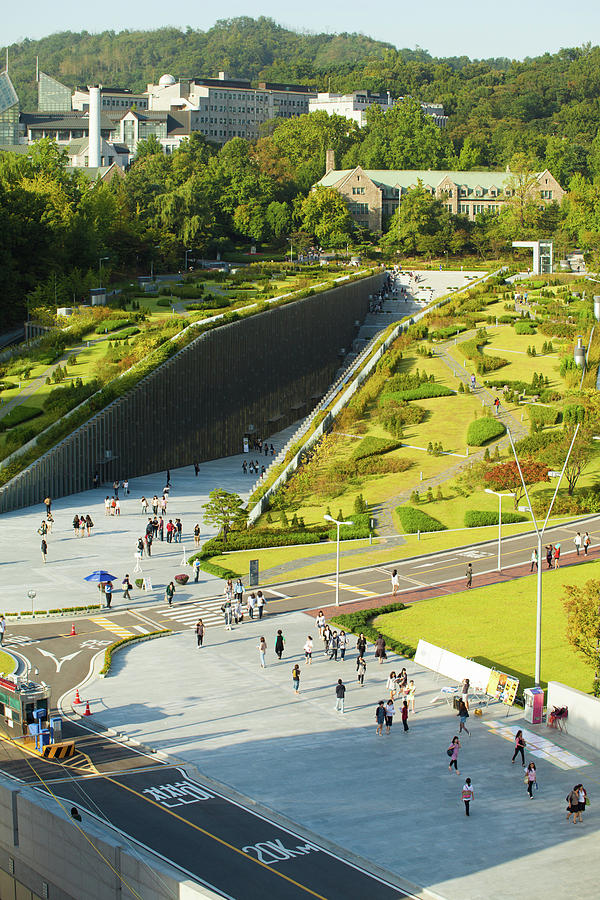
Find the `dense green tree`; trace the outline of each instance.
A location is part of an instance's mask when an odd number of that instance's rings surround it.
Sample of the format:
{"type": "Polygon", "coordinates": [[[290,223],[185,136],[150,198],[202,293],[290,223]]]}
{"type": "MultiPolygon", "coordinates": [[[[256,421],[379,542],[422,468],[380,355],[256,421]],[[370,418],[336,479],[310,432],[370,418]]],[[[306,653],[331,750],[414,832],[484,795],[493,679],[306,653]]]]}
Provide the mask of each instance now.
{"type": "Polygon", "coordinates": [[[314,235],[317,241],[326,248],[343,246],[350,237],[353,231],[353,222],[344,198],[335,189],[319,187],[309,193],[302,205],[303,230],[310,234],[314,235]]]}

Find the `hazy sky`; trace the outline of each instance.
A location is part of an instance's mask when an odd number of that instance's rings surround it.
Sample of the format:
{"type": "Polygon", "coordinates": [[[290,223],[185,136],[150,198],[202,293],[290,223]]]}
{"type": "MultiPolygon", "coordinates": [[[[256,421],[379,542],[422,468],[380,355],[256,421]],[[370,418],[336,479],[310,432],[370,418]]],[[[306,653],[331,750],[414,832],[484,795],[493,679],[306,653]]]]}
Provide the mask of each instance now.
{"type": "Polygon", "coordinates": [[[6,45],[27,38],[36,39],[58,31],[151,29],[167,25],[207,29],[219,18],[265,15],[288,27],[315,32],[361,32],[399,47],[422,47],[437,56],[467,55],[473,58],[502,56],[522,58],[590,42],[600,43],[600,4],[595,0],[574,0],[572,4],[550,0],[540,4],[525,0],[455,0],[451,3],[436,0],[408,3],[377,0],[367,3],[356,0],[333,1],[311,0],[285,6],[274,0],[257,0],[251,5],[235,0],[223,0],[216,6],[178,4],[174,11],[162,0],[133,0],[120,4],[83,3],[79,0],[31,0],[23,4],[11,2],[3,5],[0,39],[6,45]]]}

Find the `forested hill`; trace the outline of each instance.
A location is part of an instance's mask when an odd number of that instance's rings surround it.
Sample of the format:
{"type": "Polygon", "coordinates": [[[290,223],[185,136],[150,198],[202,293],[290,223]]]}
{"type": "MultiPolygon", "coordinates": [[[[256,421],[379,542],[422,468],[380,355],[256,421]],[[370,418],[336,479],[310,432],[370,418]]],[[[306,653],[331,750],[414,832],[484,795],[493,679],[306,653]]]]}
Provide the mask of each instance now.
{"type": "MultiPolygon", "coordinates": [[[[350,70],[368,60],[382,59],[389,52],[396,56],[397,52],[392,46],[359,34],[300,34],[280,26],[270,19],[242,17],[219,21],[207,31],[166,28],[153,31],[106,31],[99,34],[63,32],[35,41],[26,40],[9,48],[11,76],[24,105],[30,107],[35,104],[35,57],[39,56],[41,69],[69,86],[97,81],[113,86],[145,89],[147,82],[156,80],[167,71],[178,77],[192,76],[213,77],[222,69],[234,78],[277,80],[295,80],[315,84],[315,75],[344,68],[350,70]]],[[[406,50],[406,57],[429,58],[424,52],[406,50]]]]}

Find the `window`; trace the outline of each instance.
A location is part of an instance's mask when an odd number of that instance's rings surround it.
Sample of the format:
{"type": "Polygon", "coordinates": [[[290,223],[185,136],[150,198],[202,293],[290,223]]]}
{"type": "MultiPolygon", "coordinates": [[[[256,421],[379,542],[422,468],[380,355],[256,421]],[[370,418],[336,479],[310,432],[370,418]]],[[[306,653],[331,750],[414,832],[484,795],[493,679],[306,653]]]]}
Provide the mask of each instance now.
{"type": "Polygon", "coordinates": [[[542,199],[548,200],[552,200],[553,194],[554,193],[550,190],[543,190],[542,189],[541,194],[542,199]]]}

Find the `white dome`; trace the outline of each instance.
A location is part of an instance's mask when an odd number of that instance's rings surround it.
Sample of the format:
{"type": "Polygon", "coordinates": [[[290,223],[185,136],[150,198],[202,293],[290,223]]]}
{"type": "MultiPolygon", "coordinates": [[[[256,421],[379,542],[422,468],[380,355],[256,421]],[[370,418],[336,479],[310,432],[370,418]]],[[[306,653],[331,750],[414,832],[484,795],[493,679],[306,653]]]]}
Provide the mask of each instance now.
{"type": "Polygon", "coordinates": [[[165,74],[159,78],[159,85],[163,86],[167,86],[172,85],[177,83],[175,77],[170,74],[165,74]]]}

